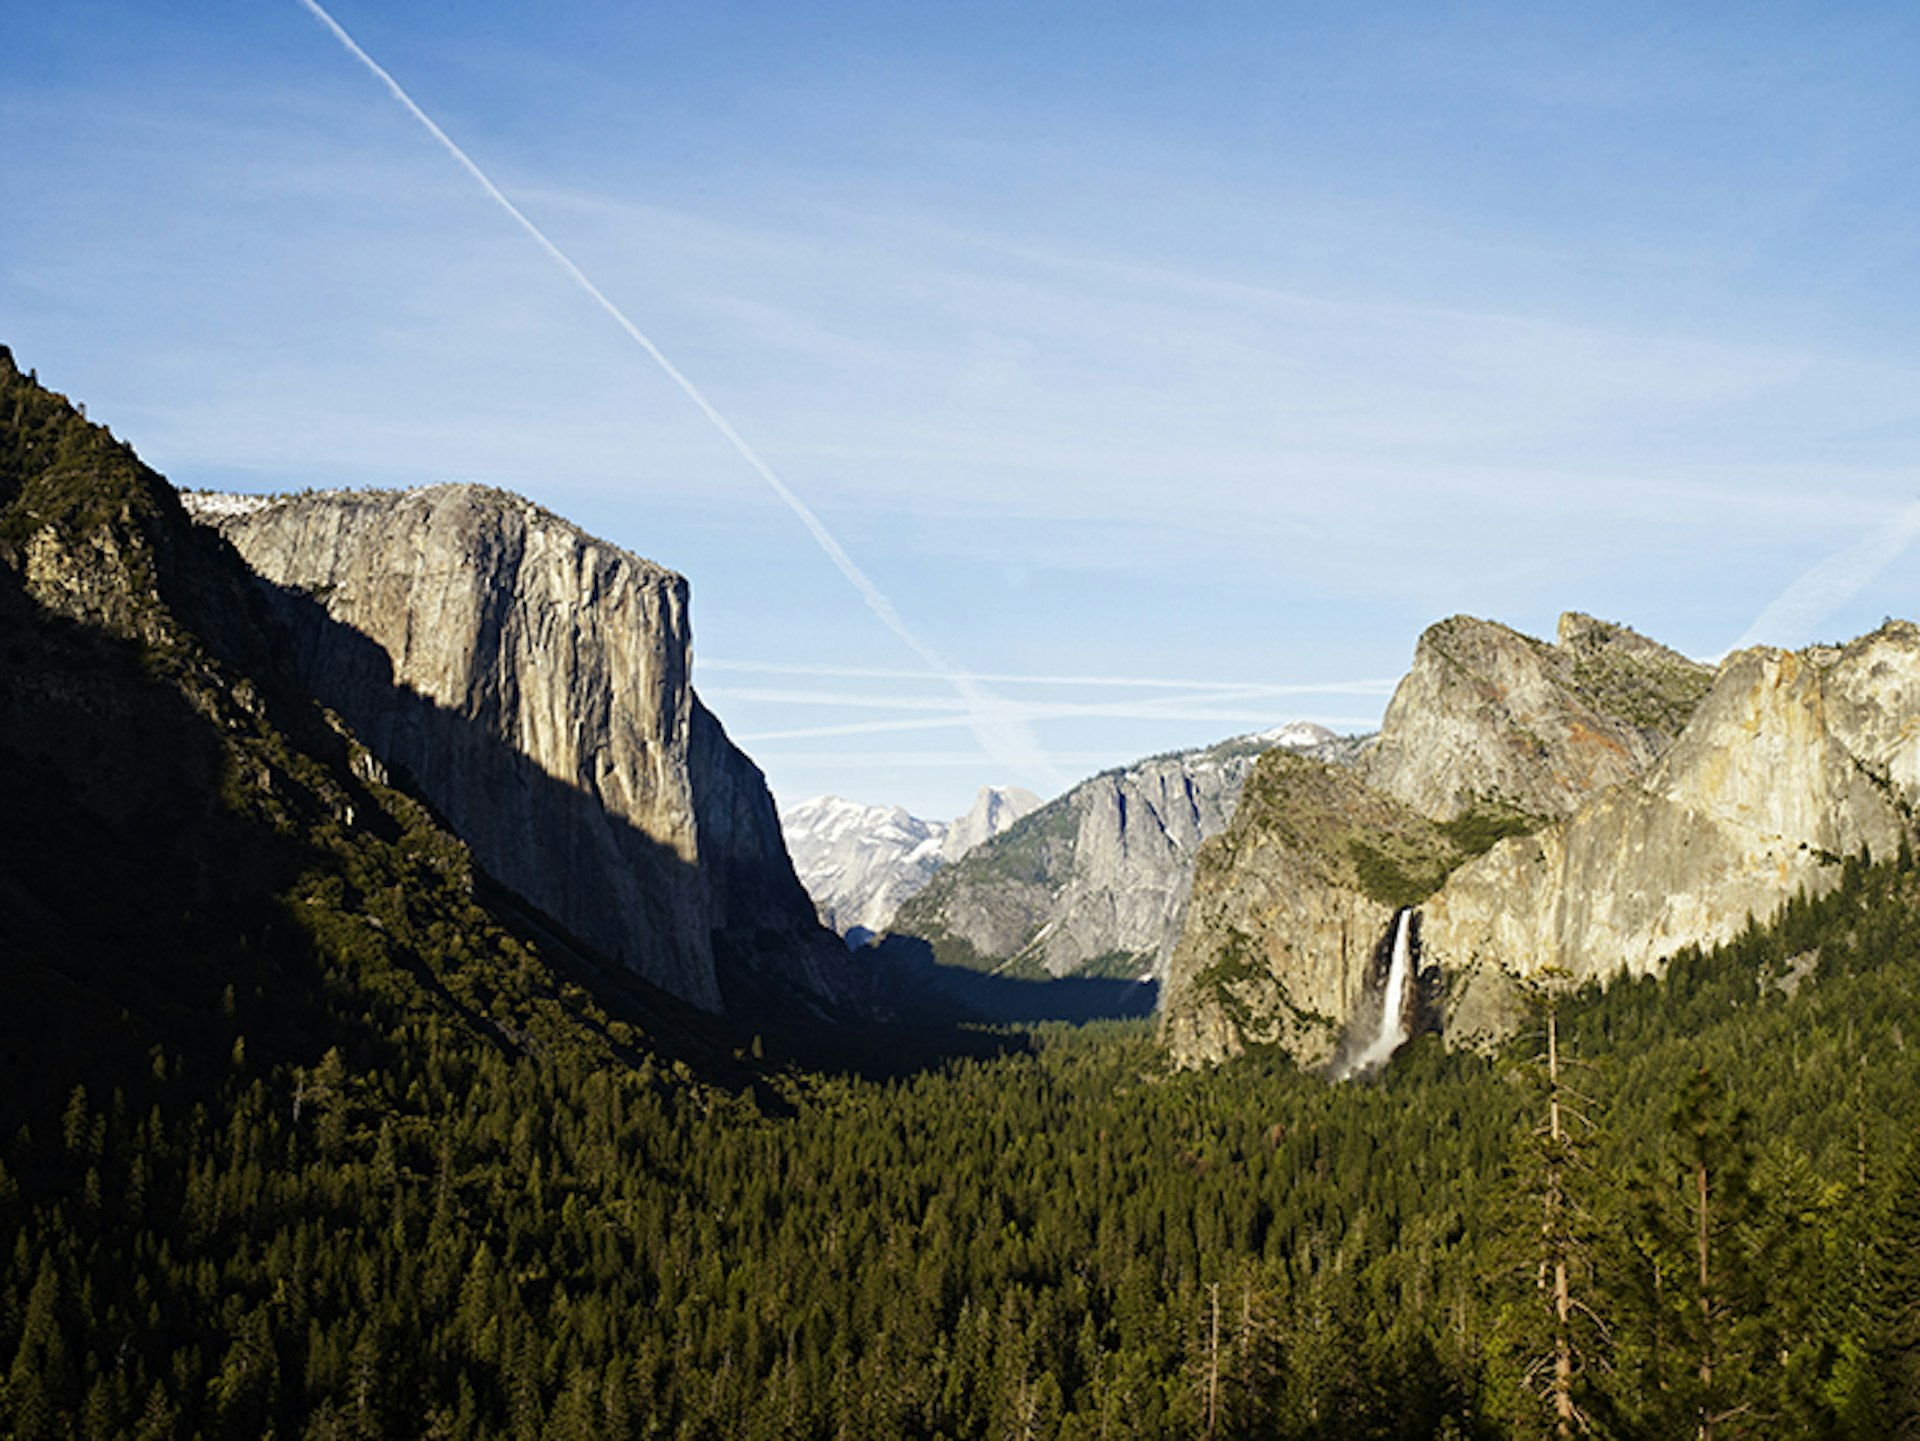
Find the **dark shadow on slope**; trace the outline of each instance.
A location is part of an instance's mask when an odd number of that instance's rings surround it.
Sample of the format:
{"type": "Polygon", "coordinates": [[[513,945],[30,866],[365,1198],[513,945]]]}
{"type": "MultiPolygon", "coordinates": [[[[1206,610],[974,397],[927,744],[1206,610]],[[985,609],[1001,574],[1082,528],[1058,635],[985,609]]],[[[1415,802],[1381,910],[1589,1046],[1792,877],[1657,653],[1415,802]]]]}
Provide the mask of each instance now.
{"type": "Polygon", "coordinates": [[[862,1026],[800,1025],[757,1039],[766,1065],[774,1070],[854,1077],[877,1082],[900,1080],[941,1069],[956,1061],[988,1061],[1007,1056],[1033,1053],[1033,1038],[1017,1030],[951,1020],[895,1018],[886,1022],[862,1026]]]}
{"type": "MultiPolygon", "coordinates": [[[[318,598],[251,577],[273,620],[275,665],[288,681],[330,708],[385,765],[389,782],[421,801],[450,832],[467,842],[480,869],[475,897],[508,929],[531,943],[554,972],[586,986],[614,1017],[637,1027],[658,1054],[684,1062],[705,1082],[754,1092],[764,1110],[784,1109],[767,1078],[787,1067],[889,1078],[1027,1048],[1025,1038],[983,1032],[979,1025],[1143,1013],[1116,1009],[1114,983],[1067,984],[1056,988],[969,982],[960,995],[917,987],[890,993],[867,952],[852,954],[816,920],[810,899],[791,872],[764,781],[695,698],[689,760],[709,783],[700,801],[703,836],[721,836],[706,877],[646,833],[604,811],[596,798],[545,773],[489,729],[490,715],[460,715],[394,679],[391,658],[376,641],[332,618],[318,598]],[[686,901],[709,904],[720,923],[708,933],[726,1013],[705,1011],[645,978],[606,937],[637,913],[644,928],[681,925],[686,901]],[[587,897],[582,917],[559,915],[553,898],[536,896],[540,859],[563,858],[570,882],[558,899],[587,897]],[[484,819],[443,802],[460,795],[491,810],[484,819]]],[[[229,544],[204,526],[198,533],[244,566],[229,544]]]]}
{"type": "MultiPolygon", "coordinates": [[[[578,978],[669,1056],[736,1082],[731,1028],[607,961],[471,866],[421,805],[390,788],[299,678],[298,633],[227,541],[188,518],[176,492],[122,443],[19,373],[0,346],[0,1023],[0,1112],[61,1092],[79,1074],[137,1097],[148,1082],[199,1070],[208,1087],[226,1081],[243,1037],[247,1067],[312,1063],[328,1045],[373,1059],[383,1040],[365,1009],[413,1004],[418,995],[518,1047],[535,1043],[509,1005],[542,1008],[578,978]],[[44,608],[21,580],[29,546],[43,546],[44,584],[79,621],[44,608]],[[508,955],[491,919],[537,943],[538,957],[508,955]],[[380,1002],[356,990],[362,972],[379,975],[380,1002]],[[381,908],[416,935],[382,934],[381,908]]],[[[311,643],[342,645],[375,696],[388,685],[391,717],[481,769],[480,785],[519,794],[556,783],[504,764],[477,735],[485,717],[451,717],[393,687],[384,652],[332,622],[311,643]]],[[[787,943],[851,964],[817,924],[796,879],[785,898],[772,890],[724,895],[739,943],[753,961],[787,943]],[[783,936],[782,907],[805,918],[783,936]]],[[[642,835],[618,837],[670,894],[693,869],[642,835]]],[[[719,823],[758,824],[749,794],[719,823]]],[[[521,850],[543,843],[537,827],[514,836],[521,850]]],[[[320,610],[308,597],[284,597],[294,612],[320,610]]],[[[716,723],[707,724],[706,744],[728,746],[716,723]]]]}
{"type": "Polygon", "coordinates": [[[483,876],[480,897],[503,923],[534,944],[556,969],[588,986],[608,1009],[647,1031],[650,1042],[667,1057],[686,1061],[704,1081],[736,1090],[751,1090],[763,1114],[790,1114],[793,1105],[770,1082],[781,1073],[800,1072],[858,1077],[870,1081],[895,1080],[938,1069],[956,1060],[985,1060],[1032,1051],[1029,1036],[988,1025],[974,1012],[949,1006],[925,1007],[906,1015],[891,1011],[884,1019],[836,1020],[791,1005],[769,1026],[754,1012],[731,1009],[723,1018],[698,1010],[594,952],[522,897],[483,876]]]}
{"type": "MultiPolygon", "coordinates": [[[[696,775],[705,873],[638,828],[605,811],[597,797],[546,773],[498,735],[499,712],[513,697],[487,695],[477,714],[458,713],[394,678],[392,660],[381,644],[331,616],[320,597],[251,577],[271,619],[275,666],[290,682],[332,710],[385,765],[388,781],[415,797],[470,848],[481,871],[476,898],[559,974],[587,986],[612,1014],[644,1031],[650,1046],[714,1084],[753,1091],[765,1109],[781,1109],[766,1079],[785,1068],[891,1077],[1026,1049],[1027,1040],[982,1028],[1150,1015],[1157,999],[1155,986],[1105,978],[1034,982],[934,966],[924,949],[850,952],[816,920],[811,901],[791,870],[764,780],[695,697],[688,760],[696,775]],[[707,934],[725,1014],[705,1011],[645,977],[635,966],[635,934],[686,934],[695,911],[717,921],[707,934]]],[[[202,526],[197,534],[245,565],[218,532],[202,526]]]]}
{"type": "MultiPolygon", "coordinates": [[[[143,528],[156,560],[145,605],[172,616],[207,647],[131,641],[45,610],[0,559],[0,872],[0,1122],[57,1112],[78,1078],[97,1100],[120,1090],[133,1105],[160,1083],[210,1096],[226,1079],[242,1043],[249,1071],[309,1065],[337,1046],[355,1069],[377,1069],[391,1041],[354,994],[356,971],[338,969],[338,933],[322,948],[296,895],[316,873],[336,877],[324,910],[363,928],[364,943],[447,1013],[519,1050],[530,1039],[448,984],[443,963],[378,933],[370,897],[339,881],[342,853],[314,844],[321,829],[386,845],[403,840],[400,814],[353,762],[353,745],[309,695],[276,669],[272,619],[230,546],[163,514],[143,528]]],[[[582,946],[478,870],[471,900],[509,932],[533,942],[552,982],[579,981],[643,1036],[629,1060],[657,1054],[711,1083],[764,1093],[756,1068],[737,1063],[732,1029],[582,946]]],[[[449,887],[444,874],[398,870],[387,884],[449,887]]],[[[138,580],[104,572],[93,579],[110,595],[138,580]]]]}
{"type": "MultiPolygon", "coordinates": [[[[574,954],[605,959],[624,996],[628,977],[652,980],[662,994],[716,997],[736,1023],[779,1028],[793,1017],[842,1018],[860,1012],[859,969],[818,922],[784,855],[768,855],[760,831],[779,832],[760,774],[729,743],[718,723],[694,700],[688,760],[705,784],[695,799],[706,862],[700,867],[609,810],[590,791],[553,777],[499,735],[501,719],[518,698],[488,690],[473,715],[452,710],[395,678],[390,657],[378,642],[333,618],[319,598],[255,578],[284,638],[282,664],[294,680],[336,713],[386,766],[392,780],[433,808],[448,829],[467,843],[479,865],[574,954]]],[[[634,1002],[642,1013],[671,1012],[654,997],[634,1002]]],[[[683,1017],[671,1016],[667,1029],[683,1029],[683,1017]]]]}
{"type": "Polygon", "coordinates": [[[218,1084],[239,1034],[253,1060],[312,1062],[327,1044],[364,1052],[376,1043],[369,1028],[327,1007],[323,971],[280,900],[308,860],[299,840],[237,814],[221,801],[226,751],[211,722],[174,685],[152,678],[143,648],[41,611],[11,567],[0,563],[0,650],[8,680],[0,695],[0,1021],[0,1117],[11,1119],[57,1106],[81,1073],[97,1099],[120,1087],[134,1106],[159,1080],[156,1047],[172,1057],[169,1079],[203,1093],[218,1084]]]}

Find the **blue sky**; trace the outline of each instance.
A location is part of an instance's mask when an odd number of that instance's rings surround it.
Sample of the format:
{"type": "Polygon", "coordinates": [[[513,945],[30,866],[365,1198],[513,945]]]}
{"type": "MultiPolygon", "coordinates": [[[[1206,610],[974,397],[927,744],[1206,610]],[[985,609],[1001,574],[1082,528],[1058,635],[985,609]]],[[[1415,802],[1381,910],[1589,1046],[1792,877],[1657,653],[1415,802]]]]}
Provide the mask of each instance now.
{"type": "Polygon", "coordinates": [[[1053,789],[1103,766],[1300,717],[1369,728],[1426,623],[1466,611],[1545,635],[1569,607],[1624,621],[1694,654],[1846,636],[1915,610],[1912,545],[1920,519],[1920,14],[1905,6],[659,5],[331,4],[331,14],[708,398],[891,602],[918,649],[886,626],[787,505],[657,367],[295,0],[73,4],[0,8],[0,340],[181,484],[256,490],[473,479],[517,490],[693,580],[698,686],[788,803],[824,791],[951,816],[989,781],[1053,789]]]}

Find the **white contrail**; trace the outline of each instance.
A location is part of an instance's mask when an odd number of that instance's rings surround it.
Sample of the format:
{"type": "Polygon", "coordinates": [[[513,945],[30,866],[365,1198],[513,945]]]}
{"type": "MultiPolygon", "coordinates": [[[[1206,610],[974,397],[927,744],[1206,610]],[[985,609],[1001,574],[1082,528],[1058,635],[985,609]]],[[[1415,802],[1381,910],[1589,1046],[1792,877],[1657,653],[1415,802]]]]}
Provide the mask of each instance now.
{"type": "Polygon", "coordinates": [[[1004,764],[1039,773],[1056,786],[1064,786],[1067,778],[1050,763],[1025,725],[1007,719],[997,697],[949,663],[905,623],[890,600],[860,568],[805,502],[783,481],[710,401],[574,262],[498,188],[478,166],[316,0],[298,0],[352,56],[364,65],[475,181],[604,312],[659,366],[799,519],[838,570],[853,585],[876,616],[927,664],[949,682],[968,705],[976,737],[987,751],[1004,764]]]}
{"type": "Polygon", "coordinates": [[[1821,560],[1802,574],[1762,611],[1730,650],[1738,650],[1758,643],[1798,647],[1814,640],[1817,625],[1854,598],[1920,538],[1920,500],[1908,505],[1886,524],[1854,544],[1821,560]]]}

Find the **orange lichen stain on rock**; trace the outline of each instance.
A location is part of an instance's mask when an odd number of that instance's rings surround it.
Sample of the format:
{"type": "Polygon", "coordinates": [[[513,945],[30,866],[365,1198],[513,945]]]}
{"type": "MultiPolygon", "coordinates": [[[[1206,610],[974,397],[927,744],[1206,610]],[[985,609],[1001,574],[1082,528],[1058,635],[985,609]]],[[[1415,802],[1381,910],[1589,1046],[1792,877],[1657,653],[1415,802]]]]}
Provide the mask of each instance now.
{"type": "Polygon", "coordinates": [[[1565,751],[1569,763],[1564,769],[1565,773],[1555,778],[1564,784],[1571,783],[1585,788],[1592,787],[1595,775],[1611,760],[1625,762],[1631,770],[1631,757],[1625,745],[1615,736],[1599,731],[1579,720],[1569,722],[1565,751]]]}

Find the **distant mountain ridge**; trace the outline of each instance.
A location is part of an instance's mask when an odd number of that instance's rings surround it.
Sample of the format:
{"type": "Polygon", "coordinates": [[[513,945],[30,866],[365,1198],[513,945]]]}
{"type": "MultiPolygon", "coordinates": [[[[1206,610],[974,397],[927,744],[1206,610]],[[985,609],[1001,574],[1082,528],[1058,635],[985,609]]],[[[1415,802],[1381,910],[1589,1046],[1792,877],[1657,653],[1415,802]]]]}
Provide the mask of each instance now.
{"type": "Polygon", "coordinates": [[[1038,979],[1076,976],[1161,981],[1184,915],[1194,858],[1202,841],[1224,828],[1257,757],[1276,748],[1318,756],[1332,763],[1354,764],[1367,741],[1299,722],[1205,747],[1153,757],[1090,778],[1032,812],[940,873],[898,910],[891,924],[893,943],[924,942],[939,963],[1038,979]]]}
{"type": "Polygon", "coordinates": [[[929,883],[940,867],[954,862],[1041,804],[1038,796],[1020,787],[983,786],[969,812],[951,823],[921,819],[896,806],[864,805],[833,796],[814,797],[780,813],[781,826],[798,875],[812,897],[822,924],[848,938],[861,939],[885,927],[901,904],[929,883]]]}

